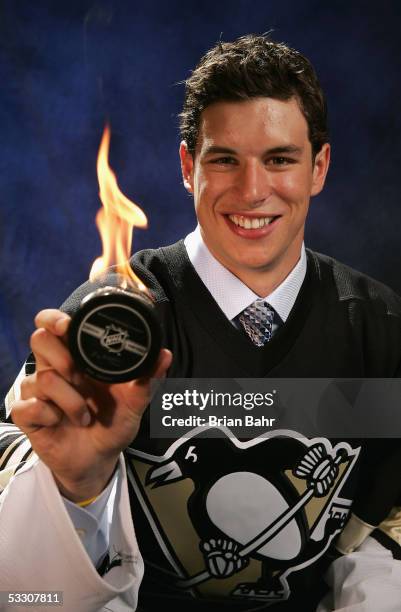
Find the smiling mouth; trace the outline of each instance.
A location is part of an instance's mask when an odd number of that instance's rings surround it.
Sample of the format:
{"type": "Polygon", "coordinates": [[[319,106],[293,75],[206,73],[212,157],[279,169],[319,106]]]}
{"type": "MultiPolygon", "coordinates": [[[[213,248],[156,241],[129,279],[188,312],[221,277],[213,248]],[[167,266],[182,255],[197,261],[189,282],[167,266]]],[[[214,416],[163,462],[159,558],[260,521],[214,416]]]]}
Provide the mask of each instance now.
{"type": "Polygon", "coordinates": [[[273,216],[255,217],[248,217],[241,215],[235,215],[231,214],[227,215],[231,222],[235,224],[238,227],[248,230],[255,230],[260,229],[269,225],[273,223],[280,215],[273,216]]]}

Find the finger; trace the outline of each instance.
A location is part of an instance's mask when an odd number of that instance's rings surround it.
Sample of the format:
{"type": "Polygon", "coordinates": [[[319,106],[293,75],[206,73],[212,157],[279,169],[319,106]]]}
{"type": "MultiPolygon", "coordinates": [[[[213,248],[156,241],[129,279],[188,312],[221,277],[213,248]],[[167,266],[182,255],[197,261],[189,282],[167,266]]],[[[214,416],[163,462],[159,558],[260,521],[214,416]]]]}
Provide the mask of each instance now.
{"type": "Polygon", "coordinates": [[[22,431],[28,435],[43,427],[50,427],[55,426],[63,419],[63,412],[50,402],[46,402],[37,398],[31,398],[27,400],[17,400],[13,406],[12,415],[13,421],[22,431]]]}
{"type": "Polygon", "coordinates": [[[37,314],[35,318],[35,324],[38,329],[42,327],[46,329],[50,332],[57,336],[63,336],[66,332],[71,321],[71,317],[65,313],[59,310],[55,309],[44,309],[37,314]]]}
{"type": "Polygon", "coordinates": [[[172,360],[172,353],[169,349],[163,348],[160,352],[157,360],[153,369],[147,376],[137,380],[137,384],[147,384],[150,378],[160,378],[164,377],[167,371],[171,364],[172,360]]]}
{"type": "Polygon", "coordinates": [[[86,427],[91,421],[91,415],[84,397],[72,386],[53,369],[37,371],[37,384],[38,394],[45,394],[46,398],[55,404],[66,416],[74,425],[86,427]]]}
{"type": "Polygon", "coordinates": [[[44,328],[39,328],[31,336],[30,344],[36,360],[36,366],[37,370],[46,369],[50,367],[56,370],[62,376],[72,383],[75,371],[73,360],[67,348],[60,339],[51,332],[44,328]]]}
{"type": "Polygon", "coordinates": [[[136,388],[136,393],[141,392],[142,394],[142,400],[144,407],[150,402],[160,385],[161,383],[150,385],[150,379],[158,379],[161,381],[166,375],[166,373],[172,362],[172,352],[168,349],[163,348],[160,352],[157,361],[153,370],[148,377],[136,380],[134,384],[136,388]]]}
{"type": "Polygon", "coordinates": [[[20,399],[25,400],[38,396],[38,391],[36,383],[36,373],[28,376],[21,380],[20,391],[20,399]]]}
{"type": "Polygon", "coordinates": [[[155,366],[155,369],[152,375],[153,378],[161,378],[165,376],[167,371],[171,365],[173,356],[170,350],[165,348],[160,351],[158,359],[155,366]]]}

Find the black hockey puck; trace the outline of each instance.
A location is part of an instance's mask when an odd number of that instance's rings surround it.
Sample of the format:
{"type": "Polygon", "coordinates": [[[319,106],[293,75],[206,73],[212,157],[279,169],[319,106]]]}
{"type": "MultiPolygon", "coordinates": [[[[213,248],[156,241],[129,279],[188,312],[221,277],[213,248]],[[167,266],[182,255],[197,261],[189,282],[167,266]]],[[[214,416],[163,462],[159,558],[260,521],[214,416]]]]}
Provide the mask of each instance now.
{"type": "Polygon", "coordinates": [[[93,378],[109,383],[123,382],[144,376],[150,373],[156,362],[161,346],[161,333],[160,324],[156,316],[154,305],[150,298],[144,293],[111,286],[106,286],[94,291],[83,298],[79,307],[73,316],[69,329],[68,336],[70,350],[77,367],[93,378]]]}

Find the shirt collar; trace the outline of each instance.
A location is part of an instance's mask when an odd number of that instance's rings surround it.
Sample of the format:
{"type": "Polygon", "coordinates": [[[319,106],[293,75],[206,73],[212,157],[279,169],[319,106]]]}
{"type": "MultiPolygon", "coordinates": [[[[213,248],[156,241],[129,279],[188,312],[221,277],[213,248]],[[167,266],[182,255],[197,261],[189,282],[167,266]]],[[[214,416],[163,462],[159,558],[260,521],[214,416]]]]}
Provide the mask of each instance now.
{"type": "MultiPolygon", "coordinates": [[[[239,314],[254,301],[260,297],[221,264],[210,252],[203,241],[199,226],[186,237],[184,242],[189,258],[197,273],[227,318],[231,320],[239,314]]],[[[264,298],[275,310],[283,322],[286,321],[294,304],[306,274],[307,262],[304,244],[303,243],[299,261],[283,282],[270,294],[264,298]]]]}

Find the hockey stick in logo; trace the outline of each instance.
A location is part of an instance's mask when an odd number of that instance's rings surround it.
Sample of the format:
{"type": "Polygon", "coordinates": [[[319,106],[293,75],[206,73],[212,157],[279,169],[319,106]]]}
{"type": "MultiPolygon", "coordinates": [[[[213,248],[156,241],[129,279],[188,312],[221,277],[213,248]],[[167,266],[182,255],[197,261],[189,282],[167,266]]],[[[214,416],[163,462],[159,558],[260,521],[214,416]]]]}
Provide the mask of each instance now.
{"type": "MultiPolygon", "coordinates": [[[[293,471],[295,476],[306,480],[307,488],[296,504],[282,513],[260,533],[236,553],[241,560],[265,545],[277,535],[307,503],[313,497],[324,497],[336,480],[339,470],[338,465],[349,458],[347,451],[343,448],[338,449],[334,458],[328,454],[322,442],[314,445],[309,449],[293,471]]],[[[202,583],[214,577],[207,569],[187,579],[178,581],[177,585],[183,588],[189,588],[202,583]]]]}

